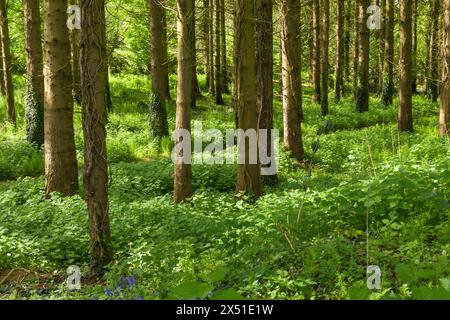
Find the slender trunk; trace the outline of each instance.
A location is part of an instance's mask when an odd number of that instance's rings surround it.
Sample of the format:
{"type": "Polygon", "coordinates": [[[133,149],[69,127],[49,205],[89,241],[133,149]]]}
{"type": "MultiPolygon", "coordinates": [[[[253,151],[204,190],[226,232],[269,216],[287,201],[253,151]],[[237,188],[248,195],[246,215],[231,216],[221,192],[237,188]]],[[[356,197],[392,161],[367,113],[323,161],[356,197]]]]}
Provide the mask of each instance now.
{"type": "Polygon", "coordinates": [[[39,149],[44,143],[44,90],[43,67],[43,56],[41,42],[41,29],[40,8],[38,0],[23,0],[24,10],[25,46],[26,50],[27,70],[27,90],[25,103],[27,140],[31,143],[34,143],[39,149]]]}
{"type": "Polygon", "coordinates": [[[356,89],[355,102],[356,112],[367,112],[369,109],[369,68],[370,60],[369,62],[370,39],[369,40],[370,34],[369,29],[367,26],[367,22],[368,16],[366,11],[369,6],[369,0],[358,0],[359,6],[359,50],[358,73],[358,81],[356,89]]]}
{"type": "Polygon", "coordinates": [[[3,61],[3,54],[1,42],[1,28],[0,30],[0,93],[2,96],[6,96],[6,89],[4,80],[3,61]]]}
{"type": "Polygon", "coordinates": [[[45,56],[44,79],[45,86],[44,107],[45,155],[46,194],[58,192],[64,195],[74,195],[78,190],[78,172],[74,137],[72,84],[71,65],[67,62],[70,55],[70,45],[68,29],[66,25],[67,18],[67,0],[45,0],[44,4],[45,10],[44,46],[45,56]]]}
{"type": "Polygon", "coordinates": [[[214,95],[215,93],[215,75],[214,48],[214,0],[209,0],[209,22],[210,20],[209,27],[209,43],[210,65],[210,71],[209,73],[210,79],[209,83],[210,87],[210,93],[214,95]]]}
{"type": "Polygon", "coordinates": [[[400,5],[400,86],[399,101],[400,103],[398,121],[398,127],[400,131],[413,132],[412,97],[411,72],[412,35],[412,1],[402,1],[400,5]]]}
{"type": "MultiPolygon", "coordinates": [[[[193,60],[192,43],[194,42],[193,33],[193,20],[192,15],[194,15],[194,0],[177,0],[177,18],[178,40],[178,83],[177,88],[176,119],[175,130],[185,130],[190,133],[191,127],[191,115],[190,117],[192,102],[192,90],[193,80],[192,71],[193,60]]],[[[183,202],[192,196],[192,167],[188,160],[184,162],[175,164],[174,173],[174,202],[177,203],[183,202]]],[[[186,150],[181,150],[184,152],[177,155],[186,159],[191,157],[191,154],[185,155],[186,150]]],[[[181,136],[176,142],[177,145],[183,143],[181,136]]]]}
{"type": "Polygon", "coordinates": [[[300,42],[299,36],[300,24],[300,5],[298,1],[294,0],[283,0],[281,3],[281,15],[280,13],[283,66],[282,70],[283,76],[284,136],[284,146],[287,151],[291,152],[293,157],[298,161],[302,161],[304,156],[304,152],[302,140],[301,123],[303,119],[302,110],[302,90],[301,79],[300,42]]]}
{"type": "Polygon", "coordinates": [[[106,123],[107,113],[105,97],[106,93],[107,54],[106,47],[105,0],[81,0],[81,46],[80,57],[81,65],[82,103],[84,143],[84,192],[89,214],[89,226],[91,261],[91,272],[98,276],[102,275],[105,267],[111,262],[113,258],[109,218],[108,187],[108,170],[106,140],[106,123]]]}
{"type": "Polygon", "coordinates": [[[221,62],[221,31],[220,33],[221,27],[221,15],[220,10],[221,12],[220,0],[215,0],[215,33],[216,39],[215,37],[216,42],[215,53],[215,102],[219,105],[223,105],[224,101],[222,95],[222,88],[223,90],[222,81],[222,76],[221,71],[222,73],[221,62]]]}
{"type": "Polygon", "coordinates": [[[381,101],[383,105],[387,106],[391,106],[393,102],[393,78],[394,56],[394,22],[395,0],[386,0],[385,9],[386,7],[385,29],[385,33],[384,42],[385,50],[383,68],[384,69],[383,76],[383,88],[381,97],[381,101]]]}
{"type": "Polygon", "coordinates": [[[417,41],[418,19],[418,1],[420,0],[412,0],[413,2],[412,28],[412,34],[413,32],[412,39],[412,93],[415,94],[417,93],[417,52],[418,46],[417,41]]]}
{"type": "Polygon", "coordinates": [[[358,83],[359,58],[360,41],[359,36],[359,29],[360,25],[359,20],[359,12],[360,8],[359,1],[362,1],[360,0],[354,0],[355,5],[354,14],[355,12],[354,19],[354,42],[353,63],[353,85],[355,96],[356,94],[356,90],[358,83]]]}
{"type": "Polygon", "coordinates": [[[384,4],[386,0],[379,0],[379,5],[381,9],[381,27],[379,31],[378,29],[378,58],[377,79],[378,79],[377,84],[377,94],[381,94],[381,93],[383,89],[383,74],[384,70],[383,65],[384,65],[385,43],[384,44],[385,30],[386,26],[385,25],[386,21],[385,20],[385,15],[383,14],[383,10],[384,4]]]}
{"type": "MultiPolygon", "coordinates": [[[[247,132],[251,130],[257,131],[258,127],[258,116],[256,92],[256,67],[255,44],[255,6],[253,1],[245,0],[236,0],[236,20],[235,24],[236,38],[235,37],[236,54],[234,63],[236,70],[236,107],[238,114],[238,129],[247,132]]],[[[246,138],[238,137],[238,154],[244,159],[243,164],[238,164],[237,181],[237,192],[247,193],[253,196],[259,197],[263,194],[260,172],[259,156],[256,163],[251,163],[252,151],[258,153],[258,143],[251,145],[252,140],[247,143],[246,138]]]]}
{"type": "Polygon", "coordinates": [[[192,48],[191,47],[192,53],[192,71],[191,76],[192,76],[191,99],[191,107],[192,109],[196,108],[196,104],[197,98],[202,96],[201,93],[198,81],[197,70],[197,55],[196,32],[196,13],[195,0],[194,2],[193,13],[190,17],[192,20],[190,24],[192,27],[192,38],[193,40],[191,44],[192,48]]]}
{"type": "Polygon", "coordinates": [[[313,24],[312,57],[312,72],[313,94],[313,103],[320,103],[321,99],[321,73],[320,69],[321,57],[321,35],[320,28],[321,24],[320,17],[320,0],[313,0],[312,24],[313,24]]]}
{"type": "Polygon", "coordinates": [[[350,70],[351,70],[350,64],[351,58],[351,16],[352,0],[346,1],[347,7],[345,10],[345,16],[344,39],[344,77],[342,93],[344,96],[346,93],[346,87],[350,79],[351,74],[350,70]]]}
{"type": "MultiPolygon", "coordinates": [[[[71,54],[72,74],[73,81],[72,83],[73,97],[75,102],[79,104],[81,103],[81,90],[80,59],[80,29],[75,28],[70,31],[71,54]]],[[[79,0],[70,0],[68,4],[75,5],[79,5],[79,0]]]]}
{"type": "Polygon", "coordinates": [[[440,47],[439,36],[439,32],[440,14],[441,10],[440,1],[442,0],[434,0],[432,8],[432,22],[430,44],[429,51],[430,49],[429,70],[430,70],[429,77],[429,88],[428,95],[430,99],[434,102],[436,102],[438,98],[439,66],[440,47]]]}
{"type": "Polygon", "coordinates": [[[328,115],[329,111],[329,54],[329,0],[321,0],[322,8],[322,19],[321,42],[321,112],[322,116],[328,115]]]}
{"type": "Polygon", "coordinates": [[[209,26],[210,22],[209,17],[209,0],[203,0],[202,23],[202,37],[204,52],[204,59],[205,63],[204,68],[204,72],[206,76],[206,86],[209,90],[210,84],[210,68],[211,70],[210,63],[210,54],[209,31],[209,26]]]}
{"type": "Polygon", "coordinates": [[[335,99],[338,103],[343,95],[344,81],[344,57],[345,51],[344,46],[345,48],[344,37],[344,25],[345,21],[344,8],[344,0],[337,0],[337,18],[338,24],[337,22],[336,53],[336,70],[335,93],[335,99]]]}
{"type": "Polygon", "coordinates": [[[226,11],[225,0],[221,0],[221,32],[220,30],[221,36],[221,57],[222,59],[221,64],[222,72],[221,70],[222,78],[221,82],[222,84],[222,92],[227,94],[230,93],[228,86],[228,76],[227,55],[226,32],[226,11]]]}
{"type": "Polygon", "coordinates": [[[3,79],[5,87],[6,96],[7,104],[7,117],[8,121],[16,125],[16,116],[14,96],[14,91],[12,79],[11,59],[10,44],[10,40],[8,23],[7,6],[5,0],[0,0],[0,29],[3,64],[3,79]]]}
{"type": "MultiPolygon", "coordinates": [[[[274,111],[273,108],[273,67],[274,61],[273,56],[274,52],[273,47],[273,5],[271,0],[255,0],[256,28],[256,51],[257,71],[256,75],[257,91],[257,107],[259,118],[259,130],[267,130],[267,140],[265,141],[267,156],[272,159],[272,164],[275,162],[274,155],[272,153],[273,139],[272,135],[274,111]]],[[[277,180],[277,174],[265,176],[263,180],[268,184],[274,184],[277,180]]]]}
{"type": "Polygon", "coordinates": [[[439,124],[439,132],[440,136],[450,135],[450,68],[450,4],[450,0],[444,0],[443,30],[443,59],[442,68],[441,91],[440,117],[439,124]]]}
{"type": "Polygon", "coordinates": [[[157,94],[163,103],[166,99],[170,99],[170,90],[168,86],[169,81],[168,68],[167,45],[166,11],[165,7],[165,0],[149,0],[149,6],[150,27],[151,39],[151,63],[152,85],[152,91],[157,94]]]}

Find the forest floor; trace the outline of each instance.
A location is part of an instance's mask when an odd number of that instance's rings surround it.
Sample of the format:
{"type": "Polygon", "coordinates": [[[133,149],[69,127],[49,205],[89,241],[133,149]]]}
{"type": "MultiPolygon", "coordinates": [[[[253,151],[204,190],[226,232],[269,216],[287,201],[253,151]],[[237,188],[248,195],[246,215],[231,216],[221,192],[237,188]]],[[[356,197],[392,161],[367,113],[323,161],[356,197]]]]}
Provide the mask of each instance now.
{"type": "MultiPolygon", "coordinates": [[[[80,266],[84,274],[88,271],[89,253],[86,207],[81,195],[65,199],[56,195],[44,200],[43,154],[25,141],[23,124],[16,128],[0,124],[0,194],[0,299],[166,299],[170,298],[203,299],[249,298],[254,299],[409,299],[450,298],[450,140],[437,138],[438,106],[419,96],[414,98],[415,134],[399,134],[396,128],[396,108],[384,108],[372,97],[370,112],[356,115],[350,98],[330,106],[331,114],[324,120],[320,115],[320,107],[311,103],[308,87],[304,97],[304,143],[309,159],[300,167],[282,152],[279,165],[279,183],[275,186],[267,186],[263,197],[257,201],[235,196],[235,165],[197,165],[193,167],[194,197],[188,202],[174,207],[172,201],[172,165],[170,155],[173,143],[168,139],[158,142],[149,137],[147,110],[138,108],[139,101],[148,101],[148,79],[136,76],[113,76],[111,80],[114,108],[108,123],[108,151],[111,164],[110,215],[115,261],[109,268],[102,282],[84,281],[81,291],[67,291],[66,270],[71,264],[80,266]],[[366,284],[366,268],[367,264],[379,266],[382,272],[382,290],[368,291],[366,284]],[[317,131],[327,120],[331,121],[334,129],[320,136],[320,146],[315,155],[311,150],[317,131]],[[313,163],[311,178],[306,168],[313,163]]],[[[197,109],[193,111],[193,120],[201,122],[204,129],[215,128],[223,131],[234,128],[234,114],[227,96],[227,106],[215,106],[212,98],[207,97],[199,100],[197,109]]],[[[82,169],[82,136],[80,108],[76,107],[75,132],[79,164],[82,169]]],[[[23,119],[23,78],[16,78],[21,85],[16,91],[19,119],[23,119]]],[[[281,104],[276,100],[275,128],[282,128],[281,104]]],[[[174,102],[168,106],[170,127],[174,126],[174,102]]],[[[4,102],[0,106],[0,123],[4,123],[4,102]]]]}

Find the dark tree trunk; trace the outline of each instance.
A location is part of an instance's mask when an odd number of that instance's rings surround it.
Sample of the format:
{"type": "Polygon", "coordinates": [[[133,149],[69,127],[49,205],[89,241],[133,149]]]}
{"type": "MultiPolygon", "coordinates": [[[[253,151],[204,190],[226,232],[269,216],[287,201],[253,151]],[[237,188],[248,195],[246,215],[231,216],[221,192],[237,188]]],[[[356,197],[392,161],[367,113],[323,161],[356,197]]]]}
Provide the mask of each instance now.
{"type": "Polygon", "coordinates": [[[358,75],[358,79],[357,86],[355,92],[355,106],[357,112],[367,112],[369,109],[369,68],[370,60],[369,62],[370,38],[369,40],[370,34],[369,29],[367,26],[367,22],[368,16],[366,11],[369,6],[369,0],[357,0],[359,4],[359,48],[358,75]]]}
{"type": "Polygon", "coordinates": [[[83,129],[84,137],[84,193],[89,213],[89,226],[91,261],[91,271],[94,275],[101,276],[106,266],[111,263],[113,258],[109,218],[108,185],[108,169],[106,139],[106,125],[107,111],[105,97],[106,85],[107,61],[105,13],[104,0],[81,0],[81,40],[80,49],[82,96],[83,129]]]}
{"type": "Polygon", "coordinates": [[[322,19],[321,42],[321,110],[322,116],[328,115],[329,111],[329,47],[329,0],[321,0],[322,8],[322,19]]]}
{"type": "Polygon", "coordinates": [[[27,70],[27,90],[25,103],[27,140],[36,145],[39,149],[44,143],[44,90],[43,67],[43,56],[41,42],[41,29],[40,8],[38,0],[23,0],[24,10],[25,46],[26,50],[27,70]]]}
{"type": "Polygon", "coordinates": [[[335,99],[338,103],[343,96],[344,82],[344,61],[345,47],[345,43],[344,36],[345,38],[344,27],[345,20],[344,9],[344,0],[337,0],[337,26],[336,49],[336,70],[335,93],[335,99]]]}
{"type": "Polygon", "coordinates": [[[313,103],[320,103],[321,99],[321,72],[320,68],[321,60],[321,35],[320,28],[321,24],[320,17],[320,0],[313,0],[312,25],[313,25],[312,56],[312,72],[313,94],[313,103]]]}
{"type": "Polygon", "coordinates": [[[450,134],[450,72],[449,68],[450,64],[450,0],[444,0],[443,30],[443,59],[442,68],[441,91],[440,118],[439,125],[439,134],[443,137],[450,134]]]}
{"type": "Polygon", "coordinates": [[[395,7],[394,0],[386,0],[385,9],[386,14],[385,21],[385,35],[384,40],[385,50],[383,68],[384,69],[383,76],[383,88],[381,97],[381,101],[383,105],[387,106],[391,106],[393,102],[393,90],[394,92],[393,83],[394,51],[394,15],[395,7]]]}

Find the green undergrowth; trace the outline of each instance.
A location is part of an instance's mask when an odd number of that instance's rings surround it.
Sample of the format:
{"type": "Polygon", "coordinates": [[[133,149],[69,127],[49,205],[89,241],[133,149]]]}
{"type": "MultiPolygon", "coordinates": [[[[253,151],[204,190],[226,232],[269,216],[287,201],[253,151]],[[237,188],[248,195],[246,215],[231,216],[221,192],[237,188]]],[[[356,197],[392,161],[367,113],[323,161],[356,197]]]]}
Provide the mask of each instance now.
{"type": "MultiPolygon", "coordinates": [[[[138,104],[149,100],[148,79],[134,76],[112,76],[114,112],[108,116],[108,151],[111,164],[110,215],[115,261],[108,269],[103,282],[84,285],[80,292],[68,292],[65,286],[65,269],[71,265],[79,265],[85,273],[89,262],[87,209],[81,195],[64,199],[56,195],[44,200],[43,152],[25,142],[23,127],[0,126],[0,188],[0,272],[23,269],[47,275],[45,283],[33,277],[20,283],[8,282],[0,284],[0,298],[45,299],[111,299],[104,289],[112,289],[123,276],[136,278],[136,286],[123,294],[122,298],[166,299],[173,298],[204,299],[448,299],[450,278],[450,161],[449,140],[437,138],[437,106],[418,96],[414,101],[416,128],[415,134],[399,134],[396,128],[396,109],[382,107],[374,97],[371,101],[371,111],[366,114],[355,114],[350,98],[331,106],[331,114],[326,119],[320,118],[320,108],[305,97],[304,141],[308,159],[301,165],[294,163],[283,151],[280,156],[278,185],[266,187],[264,196],[257,201],[234,195],[236,167],[227,165],[201,165],[193,167],[194,196],[186,203],[176,206],[172,204],[173,167],[170,157],[172,146],[170,139],[156,142],[150,138],[147,111],[139,109],[138,104]],[[379,266],[382,271],[382,290],[371,292],[366,289],[366,263],[379,266]],[[327,120],[333,122],[333,131],[321,136],[317,154],[311,151],[317,130],[327,120]],[[306,173],[312,165],[312,176],[306,173]]],[[[199,99],[192,118],[202,123],[204,129],[216,128],[222,131],[234,128],[234,117],[228,95],[227,106],[214,106],[210,96],[199,99]]],[[[80,168],[82,164],[82,135],[78,105],[75,120],[76,143],[80,168]]],[[[174,101],[167,105],[170,130],[174,125],[174,101]]],[[[281,128],[281,103],[276,101],[276,127],[281,128]]],[[[19,123],[23,122],[23,109],[18,104],[19,123]]]]}

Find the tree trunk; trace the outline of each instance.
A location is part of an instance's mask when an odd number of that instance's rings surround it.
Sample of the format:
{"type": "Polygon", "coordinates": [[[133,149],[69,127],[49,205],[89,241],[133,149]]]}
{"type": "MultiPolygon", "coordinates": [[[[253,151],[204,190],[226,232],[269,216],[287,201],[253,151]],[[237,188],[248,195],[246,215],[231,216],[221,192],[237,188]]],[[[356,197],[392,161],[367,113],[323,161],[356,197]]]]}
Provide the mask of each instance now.
{"type": "Polygon", "coordinates": [[[5,87],[7,104],[7,117],[8,121],[16,125],[16,116],[14,96],[14,91],[12,79],[11,60],[10,44],[10,40],[8,22],[7,8],[5,0],[0,0],[0,27],[1,43],[3,58],[3,72],[4,77],[3,79],[5,87]]]}
{"type": "Polygon", "coordinates": [[[281,3],[281,16],[280,14],[283,64],[282,72],[283,76],[284,136],[284,145],[286,150],[292,153],[292,156],[298,161],[302,161],[304,156],[304,152],[302,140],[301,123],[303,121],[302,106],[301,64],[300,55],[300,41],[299,37],[300,25],[300,5],[298,1],[294,0],[283,0],[281,3]]]}
{"type": "Polygon", "coordinates": [[[384,69],[383,76],[383,88],[382,92],[381,101],[384,106],[391,106],[393,102],[393,90],[394,92],[393,84],[394,50],[394,22],[395,0],[386,0],[385,9],[386,7],[385,30],[385,35],[384,40],[385,50],[383,68],[384,69]]]}
{"type": "MultiPolygon", "coordinates": [[[[234,64],[236,69],[236,85],[235,98],[238,117],[238,129],[245,131],[258,129],[258,115],[256,93],[256,72],[255,39],[255,6],[253,1],[245,0],[236,0],[236,12],[235,29],[236,35],[235,39],[236,53],[234,64]]],[[[258,152],[258,143],[255,145],[250,145],[251,141],[248,142],[241,138],[239,142],[238,153],[242,155],[245,159],[244,164],[238,164],[237,181],[237,192],[242,192],[257,197],[261,196],[263,191],[261,182],[259,158],[256,164],[252,164],[250,160],[251,157],[250,150],[258,152]]]]}
{"type": "Polygon", "coordinates": [[[441,93],[440,115],[439,128],[439,132],[440,136],[450,135],[450,68],[450,4],[450,0],[444,0],[443,32],[443,57],[442,70],[441,93]]]}
{"type": "Polygon", "coordinates": [[[221,0],[221,32],[220,30],[221,36],[221,57],[222,59],[221,64],[222,72],[221,70],[222,78],[221,82],[222,84],[222,92],[228,94],[230,93],[228,86],[228,76],[227,55],[226,32],[226,9],[225,0],[221,0]]]}
{"type": "MultiPolygon", "coordinates": [[[[273,5],[271,0],[255,0],[256,26],[256,52],[257,70],[256,74],[257,92],[257,108],[259,116],[259,130],[267,130],[267,137],[266,144],[267,156],[274,161],[272,151],[273,138],[272,135],[274,111],[273,108],[273,68],[274,60],[273,56],[274,52],[273,47],[273,5]]],[[[265,176],[263,180],[268,184],[273,184],[277,182],[277,174],[265,176]]]]}
{"type": "Polygon", "coordinates": [[[321,42],[321,110],[322,116],[328,115],[329,111],[329,102],[328,98],[329,94],[329,0],[321,0],[322,8],[322,19],[321,42]]]}
{"type": "MultiPolygon", "coordinates": [[[[190,121],[190,115],[192,92],[193,78],[192,74],[193,70],[192,66],[193,60],[192,44],[194,41],[193,35],[192,16],[194,13],[194,0],[177,0],[177,14],[178,18],[177,22],[178,36],[178,79],[177,92],[176,123],[175,130],[187,130],[189,133],[191,128],[190,121]]],[[[174,202],[177,203],[183,202],[192,196],[192,169],[191,164],[185,163],[176,163],[174,170],[174,202]]],[[[180,137],[176,144],[183,143],[180,137]]],[[[189,153],[185,158],[192,157],[189,153]]],[[[183,157],[183,154],[178,155],[183,157]]]]}
{"type": "MultiPolygon", "coordinates": [[[[72,72],[73,84],[72,82],[73,90],[73,97],[75,102],[79,104],[81,103],[81,86],[80,63],[80,30],[74,27],[70,32],[71,56],[72,72]]],[[[68,4],[75,5],[79,5],[79,0],[70,0],[68,4]]]]}
{"type": "Polygon", "coordinates": [[[412,39],[412,91],[413,95],[417,93],[417,53],[418,45],[417,41],[418,19],[418,1],[420,0],[412,0],[413,2],[412,28],[412,34],[413,32],[412,39]]]}
{"type": "Polygon", "coordinates": [[[39,149],[44,143],[44,90],[43,67],[43,56],[41,42],[41,29],[40,8],[38,0],[23,0],[24,10],[25,46],[26,50],[27,70],[27,89],[25,105],[26,119],[26,127],[27,139],[30,143],[34,143],[39,149]]]}
{"type": "Polygon", "coordinates": [[[220,105],[224,104],[222,93],[223,86],[222,85],[222,77],[221,70],[222,72],[221,63],[221,31],[220,33],[221,27],[221,15],[220,10],[221,12],[220,0],[215,0],[215,36],[216,36],[215,40],[216,44],[215,51],[215,100],[216,104],[220,105]]]}
{"type": "Polygon", "coordinates": [[[209,0],[203,0],[202,24],[202,38],[204,50],[205,69],[204,70],[206,77],[206,86],[209,90],[210,84],[210,76],[211,78],[210,72],[211,68],[210,63],[210,54],[209,31],[209,26],[210,22],[209,17],[210,17],[209,12],[210,8],[209,7],[209,0]]]}
{"type": "Polygon", "coordinates": [[[434,0],[432,7],[432,22],[431,29],[430,48],[429,46],[430,53],[430,57],[428,69],[429,69],[429,79],[428,96],[433,102],[437,102],[438,96],[439,68],[440,45],[439,38],[439,28],[441,8],[440,3],[441,0],[434,0]]]}
{"type": "Polygon", "coordinates": [[[359,58],[360,41],[359,36],[359,26],[360,28],[359,16],[360,6],[359,1],[362,1],[360,0],[354,0],[355,5],[354,16],[354,42],[353,63],[353,86],[355,97],[356,95],[356,90],[358,83],[359,58]]]}
{"type": "Polygon", "coordinates": [[[78,190],[78,172],[74,138],[73,115],[72,80],[70,60],[70,45],[68,29],[66,25],[67,18],[67,0],[45,0],[45,19],[44,44],[45,56],[44,79],[45,86],[44,107],[45,154],[46,194],[48,195],[53,192],[58,192],[64,195],[74,195],[78,190]]]}
{"type": "Polygon", "coordinates": [[[384,63],[385,45],[384,41],[385,33],[385,15],[383,14],[383,10],[384,4],[386,0],[379,0],[379,4],[381,11],[381,27],[379,31],[378,29],[378,58],[377,79],[378,79],[377,84],[377,94],[381,94],[383,89],[383,75],[384,69],[383,67],[384,63]]]}
{"type": "Polygon", "coordinates": [[[210,89],[210,93],[214,95],[215,93],[215,68],[214,63],[215,65],[214,58],[214,0],[209,0],[209,43],[210,65],[210,69],[209,73],[210,79],[209,83],[210,89]]]}
{"type": "Polygon", "coordinates": [[[367,22],[368,16],[366,11],[369,6],[369,0],[357,0],[359,4],[359,48],[358,75],[358,79],[357,86],[355,92],[355,106],[357,112],[367,112],[369,109],[369,66],[370,62],[369,58],[370,42],[369,36],[370,36],[369,28],[367,26],[367,22]]]}
{"type": "Polygon", "coordinates": [[[344,43],[344,25],[345,21],[344,8],[344,0],[337,0],[337,18],[338,24],[337,22],[336,60],[336,70],[335,93],[335,99],[338,103],[343,95],[344,81],[344,52],[345,54],[344,48],[345,44],[344,43]]]}
{"type": "Polygon", "coordinates": [[[163,103],[168,99],[170,99],[170,88],[168,87],[169,81],[167,43],[167,34],[166,17],[165,0],[149,0],[149,6],[150,27],[151,39],[151,62],[152,84],[152,91],[157,94],[163,103]]]}
{"type": "Polygon", "coordinates": [[[107,113],[105,100],[107,63],[105,13],[104,0],[81,0],[81,48],[80,57],[81,65],[82,103],[84,143],[84,193],[89,213],[89,226],[91,261],[91,272],[95,275],[99,276],[103,273],[104,269],[112,260],[112,248],[109,221],[108,182],[108,170],[106,140],[106,123],[107,113]]]}
{"type": "Polygon", "coordinates": [[[6,89],[4,80],[3,61],[3,54],[1,42],[1,28],[0,30],[0,93],[2,96],[6,96],[6,89]]]}
{"type": "Polygon", "coordinates": [[[195,2],[194,0],[193,14],[189,17],[193,20],[191,21],[192,31],[192,36],[193,40],[191,44],[192,48],[191,47],[192,53],[192,70],[191,77],[192,75],[191,97],[191,107],[192,109],[196,108],[196,104],[197,98],[202,96],[199,86],[197,72],[197,57],[196,34],[196,11],[195,2]]]}
{"type": "Polygon", "coordinates": [[[321,24],[320,17],[320,0],[313,0],[312,22],[313,26],[312,55],[312,72],[313,94],[313,103],[320,103],[321,99],[321,73],[320,69],[321,57],[321,35],[320,28],[321,24]]]}
{"type": "Polygon", "coordinates": [[[400,89],[399,98],[400,102],[398,122],[398,129],[401,131],[413,132],[412,103],[411,67],[412,41],[412,0],[408,1],[401,1],[400,6],[400,89]]]}
{"type": "Polygon", "coordinates": [[[351,54],[351,19],[351,15],[352,1],[349,0],[346,2],[347,6],[345,14],[344,41],[344,74],[343,89],[342,91],[344,96],[346,93],[346,88],[347,84],[350,80],[351,72],[350,73],[351,67],[350,68],[351,54]]]}

